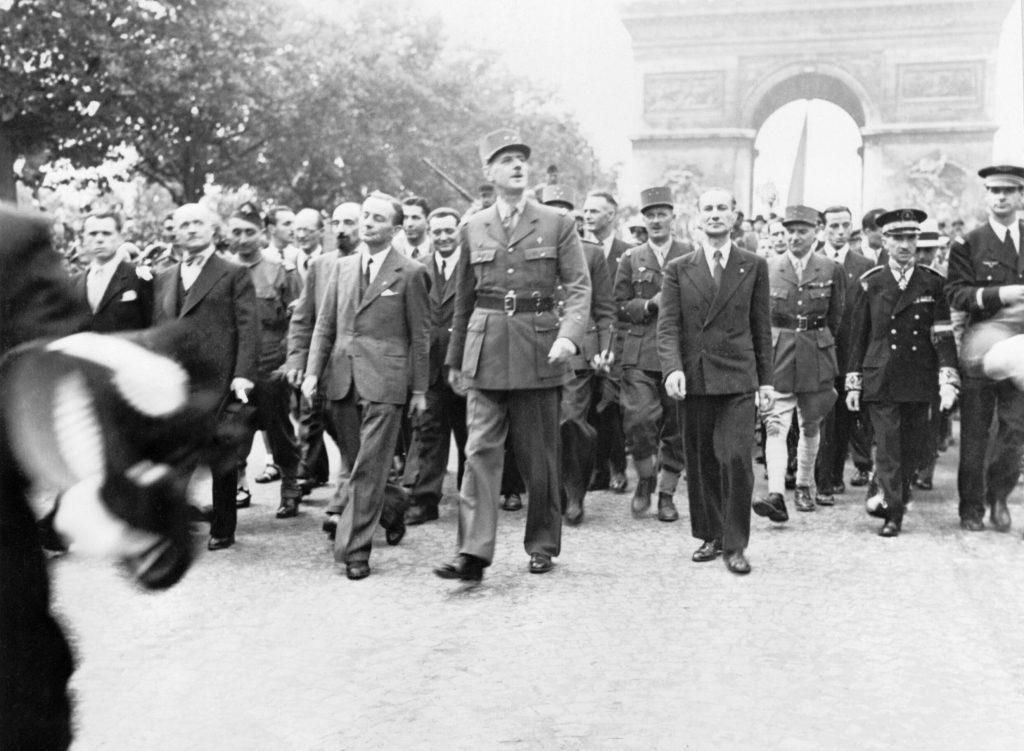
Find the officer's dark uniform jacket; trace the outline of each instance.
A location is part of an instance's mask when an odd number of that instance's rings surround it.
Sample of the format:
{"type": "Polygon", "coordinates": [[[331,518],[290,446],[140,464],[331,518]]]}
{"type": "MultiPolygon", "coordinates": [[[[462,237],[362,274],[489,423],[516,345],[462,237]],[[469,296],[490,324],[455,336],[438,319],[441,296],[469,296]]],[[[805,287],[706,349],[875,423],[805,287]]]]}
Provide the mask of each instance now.
{"type": "MultiPolygon", "coordinates": [[[[661,368],[657,345],[657,325],[664,268],[659,263],[656,255],[647,242],[626,251],[619,260],[614,290],[618,319],[625,324],[622,328],[622,366],[660,372],[661,368]],[[647,301],[654,299],[654,304],[647,307],[647,301]]],[[[692,247],[687,243],[673,238],[665,257],[665,264],[692,251],[692,247]]]]}
{"type": "MultiPolygon", "coordinates": [[[[968,233],[962,242],[955,241],[951,248],[948,266],[949,277],[946,290],[950,307],[968,312],[968,326],[990,318],[1003,307],[999,297],[999,286],[1024,284],[1024,253],[1018,253],[999,240],[989,223],[987,222],[968,233]],[[980,306],[978,299],[978,290],[982,290],[980,306]]],[[[1020,237],[1024,239],[1024,221],[1018,221],[1020,237]]]]}
{"type": "Polygon", "coordinates": [[[772,385],[779,393],[806,393],[831,388],[838,373],[835,338],[842,318],[845,294],[842,266],[818,254],[810,253],[805,257],[805,269],[799,282],[788,252],[769,258],[770,304],[774,358],[772,385]]]}
{"type": "Polygon", "coordinates": [[[943,292],[945,281],[940,273],[928,266],[914,266],[905,290],[900,290],[896,279],[889,266],[876,266],[862,276],[861,283],[864,291],[854,315],[847,387],[851,389],[862,388],[862,402],[930,402],[938,389],[939,368],[956,368],[956,355],[948,304],[943,292]]]}

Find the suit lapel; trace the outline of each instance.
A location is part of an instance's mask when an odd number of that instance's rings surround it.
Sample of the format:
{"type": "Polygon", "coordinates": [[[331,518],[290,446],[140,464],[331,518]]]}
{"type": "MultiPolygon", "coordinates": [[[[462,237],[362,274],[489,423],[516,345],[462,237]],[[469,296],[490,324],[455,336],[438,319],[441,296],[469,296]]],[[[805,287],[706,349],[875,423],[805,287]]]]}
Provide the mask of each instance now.
{"type": "Polygon", "coordinates": [[[357,310],[361,310],[368,305],[397,280],[400,269],[396,251],[392,247],[385,256],[380,269],[373,280],[365,291],[357,310]]]}
{"type": "Polygon", "coordinates": [[[706,318],[705,323],[710,322],[723,308],[728,300],[747,277],[752,267],[751,261],[741,258],[739,249],[734,243],[731,248],[728,262],[723,270],[721,284],[706,318]]]}
{"type": "Polygon", "coordinates": [[[489,209],[485,210],[484,217],[484,222],[487,233],[494,240],[503,245],[507,244],[508,237],[502,224],[500,216],[497,208],[497,204],[493,204],[489,209]]]}
{"type": "Polygon", "coordinates": [[[779,258],[779,271],[781,278],[790,284],[794,287],[799,287],[799,281],[791,260],[786,253],[779,258]]]}
{"type": "Polygon", "coordinates": [[[510,248],[523,241],[535,232],[539,217],[533,204],[528,200],[524,207],[522,214],[513,230],[509,243],[510,248]]]}
{"type": "Polygon", "coordinates": [[[704,299],[705,303],[709,306],[714,302],[714,282],[702,251],[692,254],[688,261],[682,264],[683,269],[704,299]]]}
{"type": "Polygon", "coordinates": [[[126,277],[127,273],[130,273],[130,269],[122,261],[114,271],[103,295],[96,309],[95,313],[99,313],[107,304],[124,290],[128,285],[129,281],[126,277]]]}
{"type": "Polygon", "coordinates": [[[1016,274],[1018,261],[1018,256],[1012,252],[1008,251],[1003,241],[999,239],[990,224],[986,223],[985,229],[989,236],[988,244],[989,248],[988,255],[993,259],[1013,270],[1016,274]]]}
{"type": "Polygon", "coordinates": [[[226,272],[225,266],[226,262],[220,258],[214,252],[204,265],[199,275],[191,287],[187,292],[183,303],[180,316],[184,316],[193,308],[211,291],[218,281],[226,272]]]}

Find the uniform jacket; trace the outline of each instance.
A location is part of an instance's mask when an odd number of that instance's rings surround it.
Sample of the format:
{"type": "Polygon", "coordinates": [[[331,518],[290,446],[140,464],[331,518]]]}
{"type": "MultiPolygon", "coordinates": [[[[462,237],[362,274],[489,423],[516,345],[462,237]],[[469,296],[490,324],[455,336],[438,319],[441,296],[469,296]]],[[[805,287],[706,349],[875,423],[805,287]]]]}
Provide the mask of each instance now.
{"type": "MultiPolygon", "coordinates": [[[[1024,283],[1023,267],[1017,253],[1008,251],[987,222],[968,233],[963,242],[954,242],[950,252],[948,269],[947,298],[951,307],[968,313],[968,325],[991,318],[1002,306],[999,299],[999,286],[1024,283]],[[981,305],[977,301],[978,289],[983,289],[981,305]]],[[[1024,221],[1019,221],[1020,235],[1024,240],[1024,221]]]]}
{"type": "Polygon", "coordinates": [[[361,252],[339,258],[334,266],[321,313],[317,318],[310,348],[307,373],[321,378],[321,389],[329,400],[345,399],[354,385],[360,398],[373,402],[405,405],[410,391],[425,393],[427,387],[430,326],[429,280],[426,267],[391,248],[385,257],[377,274],[360,298],[361,270],[361,252]],[[329,360],[330,366],[329,378],[324,375],[329,360]]]}
{"type": "Polygon", "coordinates": [[[422,260],[428,271],[430,278],[430,319],[431,323],[429,357],[429,382],[432,386],[444,377],[443,368],[451,337],[457,281],[457,274],[453,271],[446,281],[441,275],[435,259],[436,252],[432,252],[422,260]]]}
{"type": "Polygon", "coordinates": [[[870,402],[929,402],[938,391],[939,367],[956,367],[956,357],[948,304],[943,294],[944,280],[939,273],[926,266],[915,266],[905,290],[901,291],[889,266],[872,268],[862,278],[863,294],[858,301],[853,322],[849,372],[863,374],[862,400],[870,402]],[[933,327],[937,327],[934,333],[938,343],[933,343],[933,327]]]}
{"type": "Polygon", "coordinates": [[[340,255],[335,251],[319,256],[311,262],[302,285],[302,290],[294,306],[289,324],[287,343],[287,370],[305,371],[309,352],[310,343],[317,318],[322,308],[333,271],[333,267],[340,255]]]}
{"type": "Polygon", "coordinates": [[[572,360],[571,367],[575,370],[586,370],[591,368],[590,362],[594,356],[607,350],[614,337],[614,328],[616,324],[616,309],[612,294],[612,284],[602,246],[589,242],[582,242],[582,248],[591,280],[592,294],[589,323],[580,353],[572,360]]]}
{"type": "Polygon", "coordinates": [[[496,205],[472,215],[463,225],[460,237],[462,252],[457,272],[458,277],[451,339],[446,360],[448,367],[461,368],[468,388],[506,390],[546,388],[562,385],[571,373],[567,362],[548,363],[548,353],[556,338],[565,337],[582,350],[591,299],[591,284],[574,221],[552,209],[527,200],[520,219],[509,237],[502,225],[496,205]],[[514,290],[518,298],[554,298],[561,283],[564,307],[560,321],[557,311],[507,313],[475,306],[479,296],[502,297],[514,290]]]}
{"type": "MultiPolygon", "coordinates": [[[[843,274],[845,296],[842,315],[838,330],[834,330],[836,345],[836,357],[840,376],[846,372],[850,346],[850,334],[854,309],[863,291],[860,282],[860,277],[876,264],[861,254],[848,250],[841,266],[843,274]]],[[[827,258],[823,251],[819,254],[827,258]]]]}
{"type": "Polygon", "coordinates": [[[185,296],[179,312],[178,298],[181,262],[158,273],[154,283],[154,324],[180,319],[188,323],[187,356],[196,358],[209,368],[209,372],[198,382],[193,383],[193,389],[209,388],[226,394],[232,378],[239,377],[255,382],[258,378],[259,326],[254,288],[248,269],[214,252],[185,296]]]}
{"type": "MultiPolygon", "coordinates": [[[[153,279],[140,277],[133,263],[123,260],[116,265],[106,290],[96,310],[91,317],[90,330],[101,333],[137,330],[147,328],[150,324],[153,312],[153,279]]],[[[73,293],[82,304],[89,308],[87,286],[88,270],[72,278],[73,293]]]]}
{"type": "MultiPolygon", "coordinates": [[[[614,287],[618,318],[623,323],[622,366],[658,372],[661,366],[658,358],[657,324],[659,314],[656,307],[650,314],[645,309],[647,301],[653,299],[659,307],[664,273],[653,250],[646,242],[627,250],[620,259],[614,287]]],[[[692,246],[674,238],[666,255],[666,264],[692,251],[692,246]]]]}
{"type": "Polygon", "coordinates": [[[687,394],[708,395],[749,393],[772,382],[772,338],[769,317],[769,278],[766,260],[733,244],[722,277],[720,289],[715,293],[711,273],[702,250],[694,251],[669,263],[665,273],[657,329],[657,337],[661,371],[666,374],[679,369],[685,374],[687,394]]]}
{"type": "Polygon", "coordinates": [[[255,292],[260,329],[259,362],[260,377],[266,379],[285,362],[286,341],[292,304],[298,297],[302,285],[296,269],[286,269],[282,262],[262,255],[257,263],[247,267],[252,277],[255,292]]]}
{"type": "Polygon", "coordinates": [[[808,253],[802,281],[798,281],[788,252],[768,258],[773,351],[774,355],[773,386],[779,393],[800,393],[813,392],[832,387],[839,372],[836,356],[835,333],[839,328],[844,307],[845,282],[842,266],[819,254],[808,253]],[[826,327],[800,331],[788,321],[802,315],[811,322],[822,319],[826,327]]]}

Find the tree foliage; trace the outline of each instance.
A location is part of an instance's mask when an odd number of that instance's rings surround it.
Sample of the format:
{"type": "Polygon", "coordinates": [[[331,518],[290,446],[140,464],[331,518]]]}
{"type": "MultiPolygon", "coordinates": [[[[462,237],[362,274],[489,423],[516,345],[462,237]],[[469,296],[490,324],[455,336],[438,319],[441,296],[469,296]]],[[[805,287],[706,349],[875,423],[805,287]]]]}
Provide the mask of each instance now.
{"type": "Polygon", "coordinates": [[[9,12],[0,44],[0,131],[18,155],[42,149],[80,165],[97,164],[121,143],[133,148],[136,173],[167,189],[178,203],[199,198],[208,182],[231,187],[251,185],[265,197],[300,205],[329,207],[341,199],[354,199],[373,189],[425,195],[435,203],[457,203],[458,197],[422,161],[428,156],[472,192],[481,177],[475,142],[488,130],[507,125],[517,126],[533,148],[535,165],[557,164],[564,179],[579,191],[608,181],[574,119],[561,110],[551,92],[507,73],[494,53],[456,49],[447,42],[440,19],[421,16],[408,0],[356,0],[330,18],[281,0],[99,0],[18,0],[9,12]]]}

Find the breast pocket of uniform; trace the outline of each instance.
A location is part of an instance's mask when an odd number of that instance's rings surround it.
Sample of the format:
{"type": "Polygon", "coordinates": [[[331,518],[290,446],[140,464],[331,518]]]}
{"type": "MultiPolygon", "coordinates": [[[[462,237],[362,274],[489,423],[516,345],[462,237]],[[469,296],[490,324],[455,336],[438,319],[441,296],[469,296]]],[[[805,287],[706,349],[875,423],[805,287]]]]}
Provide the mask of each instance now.
{"type": "Polygon", "coordinates": [[[496,249],[477,249],[470,252],[470,264],[473,265],[493,262],[496,254],[496,249]]]}
{"type": "Polygon", "coordinates": [[[657,292],[660,285],[656,280],[656,275],[653,270],[641,267],[633,272],[632,278],[634,294],[635,297],[649,298],[654,296],[657,292]]]}
{"type": "Polygon", "coordinates": [[[775,308],[787,302],[790,296],[790,290],[787,288],[770,288],[769,292],[770,300],[770,307],[775,308]]]}
{"type": "Polygon", "coordinates": [[[487,323],[487,316],[483,314],[472,315],[468,323],[462,363],[462,369],[465,375],[472,377],[476,375],[485,338],[487,323]]]}
{"type": "Polygon", "coordinates": [[[809,308],[807,313],[823,313],[828,311],[832,294],[832,289],[830,285],[826,287],[814,288],[809,290],[809,308]]]}

